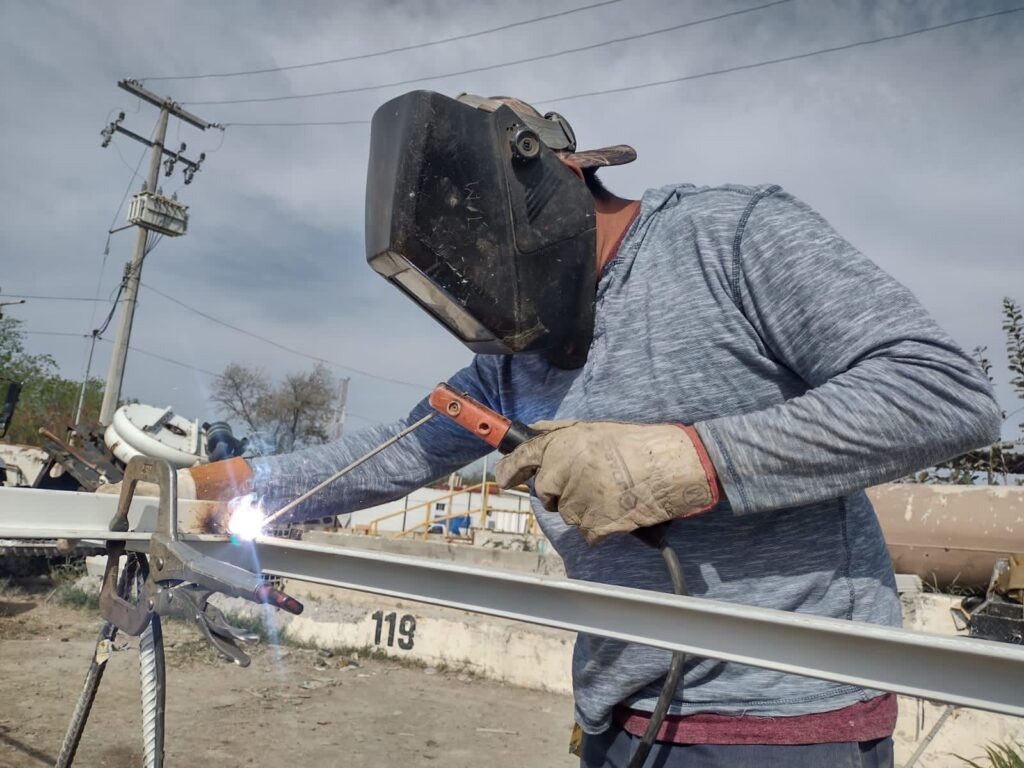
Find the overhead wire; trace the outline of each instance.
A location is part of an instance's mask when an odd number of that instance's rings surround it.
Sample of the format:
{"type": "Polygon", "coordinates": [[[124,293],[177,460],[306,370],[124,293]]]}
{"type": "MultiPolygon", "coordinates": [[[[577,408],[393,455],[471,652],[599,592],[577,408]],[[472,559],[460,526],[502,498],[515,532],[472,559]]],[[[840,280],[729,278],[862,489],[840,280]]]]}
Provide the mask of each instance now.
{"type": "Polygon", "coordinates": [[[140,285],[148,290],[181,307],[210,321],[295,355],[339,369],[369,378],[415,388],[421,392],[430,386],[381,375],[304,352],[223,320],[188,304],[167,293],[155,288],[144,282],[140,281],[140,285]]]}
{"type": "MultiPolygon", "coordinates": [[[[134,346],[129,345],[129,349],[137,353],[157,359],[176,366],[192,370],[214,377],[219,377],[221,374],[156,353],[134,346]]],[[[27,335],[58,337],[91,338],[91,334],[86,334],[70,332],[42,331],[20,331],[27,335]]],[[[382,423],[379,419],[375,419],[346,410],[345,414],[346,418],[350,417],[374,424],[382,423]]],[[[114,343],[106,339],[99,339],[109,344],[114,343]]]]}
{"type": "Polygon", "coordinates": [[[304,69],[366,59],[469,39],[493,33],[570,15],[621,2],[623,0],[604,0],[598,2],[498,26],[470,33],[460,34],[437,40],[395,47],[372,52],[298,64],[239,71],[172,76],[153,76],[140,78],[140,82],[170,80],[193,80],[213,78],[227,78],[304,69]]]}
{"type": "Polygon", "coordinates": [[[272,122],[236,122],[224,123],[225,127],[295,127],[320,126],[370,125],[371,120],[365,120],[314,121],[272,122]]]}
{"type": "MultiPolygon", "coordinates": [[[[135,179],[139,177],[139,170],[147,152],[147,148],[142,149],[134,170],[128,165],[115,142],[114,146],[120,159],[132,172],[118,206],[113,215],[108,228],[101,265],[97,279],[95,297],[98,302],[110,249],[110,243],[116,221],[130,193],[135,179]]],[[[112,318],[123,290],[124,282],[123,277],[108,314],[102,325],[102,331],[106,330],[112,318]]],[[[89,377],[89,363],[87,359],[91,362],[92,346],[83,354],[82,371],[83,383],[89,377]]],[[[101,332],[94,324],[96,319],[96,305],[94,304],[90,317],[89,325],[93,327],[93,332],[85,337],[92,338],[92,345],[101,332]]],[[[151,129],[149,137],[151,141],[157,128],[158,120],[151,129]]],[[[141,100],[136,98],[136,105],[135,114],[141,109],[141,100]]],[[[108,113],[108,122],[113,112],[108,113]]]]}
{"type": "MultiPolygon", "coordinates": [[[[965,24],[1024,11],[1024,6],[1020,6],[893,34],[776,58],[712,70],[671,78],[632,84],[625,86],[601,89],[531,100],[534,105],[550,104],[601,95],[626,92],[677,83],[713,77],[740,71],[756,69],[837,52],[915,36],[965,24]]],[[[358,121],[342,121],[249,122],[229,124],[242,127],[292,127],[369,124],[370,120],[358,121]]]]}
{"type": "MultiPolygon", "coordinates": [[[[144,147],[141,152],[132,176],[129,180],[119,204],[112,217],[108,230],[107,246],[109,249],[109,230],[113,229],[119,215],[130,193],[135,178],[139,176],[139,170],[148,150],[148,147],[144,147]]],[[[152,140],[156,131],[158,120],[150,131],[149,139],[152,140]]]]}
{"type": "Polygon", "coordinates": [[[19,332],[28,335],[48,336],[65,337],[90,338],[90,334],[85,334],[73,332],[38,331],[23,331],[25,330],[19,332]]]}
{"type": "MultiPolygon", "coordinates": [[[[220,376],[215,372],[192,365],[143,349],[130,345],[129,349],[134,352],[159,359],[171,364],[190,369],[212,376],[220,376]]],[[[62,337],[91,338],[91,334],[85,334],[69,332],[43,331],[21,331],[27,335],[62,337]]],[[[105,343],[112,344],[113,342],[101,338],[105,343]]]]}
{"type": "MultiPolygon", "coordinates": [[[[129,345],[128,349],[142,355],[158,359],[171,364],[196,371],[213,377],[217,377],[221,374],[200,367],[181,362],[165,356],[147,350],[141,349],[135,346],[129,345]]],[[[113,343],[106,339],[100,339],[107,343],[113,343]]]]}
{"type": "Polygon", "coordinates": [[[521,58],[500,63],[469,68],[451,72],[410,78],[389,82],[300,94],[233,99],[183,101],[189,105],[224,105],[248,103],[264,103],[324,97],[362,92],[489,71],[522,64],[528,64],[563,56],[601,48],[616,44],[664,34],[758,11],[791,2],[793,0],[773,0],[756,6],[731,11],[630,35],[613,38],[599,42],[521,58]]]}
{"type": "MultiPolygon", "coordinates": [[[[119,146],[115,141],[110,143],[121,162],[128,170],[132,172],[129,183],[129,190],[131,187],[131,183],[136,179],[141,179],[143,178],[139,172],[141,162],[133,169],[122,153],[119,146]]],[[[143,150],[142,157],[145,157],[145,150],[143,150]]],[[[123,206],[124,199],[123,197],[121,205],[123,206]]],[[[110,227],[113,228],[113,222],[110,227]]],[[[116,212],[119,213],[120,209],[116,212]]]]}
{"type": "Polygon", "coordinates": [[[20,294],[4,293],[5,297],[21,298],[25,299],[40,300],[71,301],[96,302],[104,302],[108,299],[73,296],[40,295],[28,294],[20,294]]]}
{"type": "Polygon", "coordinates": [[[684,76],[618,87],[595,90],[538,100],[535,104],[546,104],[566,101],[600,95],[605,95],[712,77],[729,73],[774,65],[857,48],[909,37],[1008,14],[1024,11],[1024,6],[1021,6],[920,28],[913,30],[845,44],[818,49],[812,51],[702,72],[684,76]]]}

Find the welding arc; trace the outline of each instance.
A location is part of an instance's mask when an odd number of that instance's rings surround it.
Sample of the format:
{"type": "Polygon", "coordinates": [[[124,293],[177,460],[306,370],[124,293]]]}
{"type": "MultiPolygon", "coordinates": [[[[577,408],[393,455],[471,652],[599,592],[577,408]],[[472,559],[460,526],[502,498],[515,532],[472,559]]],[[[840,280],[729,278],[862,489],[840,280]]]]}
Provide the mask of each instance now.
{"type": "Polygon", "coordinates": [[[277,520],[320,491],[324,488],[358,467],[387,448],[421,427],[436,416],[437,412],[431,412],[391,438],[382,443],[297,498],[267,517],[262,523],[263,528],[277,520]]]}

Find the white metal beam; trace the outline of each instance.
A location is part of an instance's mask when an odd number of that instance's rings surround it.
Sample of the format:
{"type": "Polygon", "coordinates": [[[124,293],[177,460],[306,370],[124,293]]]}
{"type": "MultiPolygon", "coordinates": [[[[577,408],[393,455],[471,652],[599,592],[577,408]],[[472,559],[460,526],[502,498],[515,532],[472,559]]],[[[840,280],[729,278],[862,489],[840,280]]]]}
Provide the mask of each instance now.
{"type": "MultiPolygon", "coordinates": [[[[1024,717],[1024,648],[1000,643],[943,636],[715,601],[543,576],[479,568],[412,557],[266,538],[239,547],[220,537],[188,536],[190,543],[205,554],[274,575],[413,600],[747,664],[1024,717]]],[[[0,538],[102,538],[117,501],[114,496],[97,503],[92,495],[0,489],[0,538]]],[[[148,527],[156,501],[142,499],[133,504],[132,516],[143,530],[148,527]]],[[[182,501],[181,517],[188,520],[189,504],[182,501]]],[[[135,539],[134,547],[145,549],[145,540],[135,539]]]]}

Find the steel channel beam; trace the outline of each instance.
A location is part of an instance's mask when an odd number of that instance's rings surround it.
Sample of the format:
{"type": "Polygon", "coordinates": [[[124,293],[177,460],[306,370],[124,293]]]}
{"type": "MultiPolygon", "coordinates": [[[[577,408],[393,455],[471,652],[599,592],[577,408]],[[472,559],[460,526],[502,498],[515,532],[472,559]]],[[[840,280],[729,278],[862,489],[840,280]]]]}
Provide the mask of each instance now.
{"type": "MultiPolygon", "coordinates": [[[[412,600],[573,631],[582,632],[761,667],[1024,717],[1024,648],[993,642],[937,635],[715,601],[564,579],[473,567],[413,557],[265,538],[244,546],[233,545],[220,537],[189,537],[193,546],[210,556],[277,576],[412,600]]],[[[104,514],[77,512],[72,502],[48,496],[31,500],[52,507],[51,526],[33,529],[40,538],[67,537],[52,526],[74,522],[75,531],[91,531],[89,538],[101,538],[114,504],[106,504],[104,514]]],[[[28,534],[23,515],[9,511],[10,493],[0,489],[0,538],[12,538],[15,527],[28,534]]],[[[140,500],[140,525],[147,525],[146,500],[140,500]]],[[[146,548],[144,539],[128,546],[146,548]]]]}

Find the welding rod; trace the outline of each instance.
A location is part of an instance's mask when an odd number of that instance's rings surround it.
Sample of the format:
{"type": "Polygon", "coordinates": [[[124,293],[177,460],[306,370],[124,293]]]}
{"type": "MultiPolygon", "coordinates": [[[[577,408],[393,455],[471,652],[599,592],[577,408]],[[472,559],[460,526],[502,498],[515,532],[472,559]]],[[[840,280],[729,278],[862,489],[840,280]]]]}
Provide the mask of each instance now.
{"type": "Polygon", "coordinates": [[[385,449],[421,427],[437,415],[436,411],[428,414],[386,441],[377,446],[367,453],[323,481],[313,488],[298,497],[264,519],[262,526],[265,527],[289,512],[324,488],[358,467],[385,449]]]}

